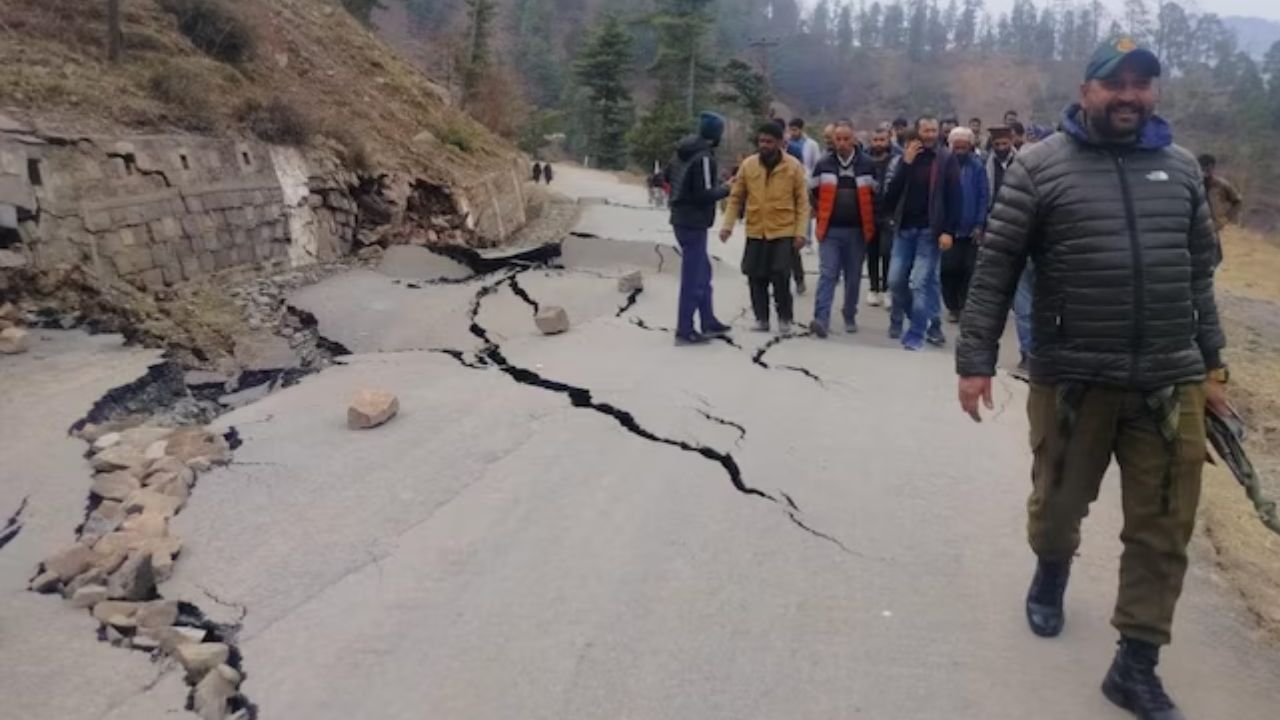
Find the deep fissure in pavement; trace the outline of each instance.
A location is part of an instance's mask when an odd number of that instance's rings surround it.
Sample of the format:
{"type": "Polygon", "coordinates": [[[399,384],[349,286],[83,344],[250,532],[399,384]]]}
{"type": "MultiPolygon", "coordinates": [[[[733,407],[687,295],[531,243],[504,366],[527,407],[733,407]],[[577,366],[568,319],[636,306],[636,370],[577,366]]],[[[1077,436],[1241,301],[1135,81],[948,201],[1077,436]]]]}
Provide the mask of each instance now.
{"type": "Polygon", "coordinates": [[[625,302],[617,311],[615,317],[620,317],[633,307],[637,301],[639,295],[643,292],[643,288],[635,288],[629,292],[628,296],[625,302]]]}
{"type": "Polygon", "coordinates": [[[809,332],[795,334],[778,335],[771,339],[767,343],[756,350],[752,357],[752,362],[763,368],[768,369],[776,368],[782,370],[787,370],[801,374],[809,378],[821,386],[825,387],[825,383],[820,377],[805,367],[786,364],[772,365],[764,360],[764,356],[773,348],[784,341],[809,336],[809,332]]]}
{"type": "Polygon", "coordinates": [[[14,539],[21,531],[23,527],[22,517],[28,504],[29,497],[24,496],[18,507],[6,521],[3,527],[0,527],[0,548],[2,548],[14,539]]]}

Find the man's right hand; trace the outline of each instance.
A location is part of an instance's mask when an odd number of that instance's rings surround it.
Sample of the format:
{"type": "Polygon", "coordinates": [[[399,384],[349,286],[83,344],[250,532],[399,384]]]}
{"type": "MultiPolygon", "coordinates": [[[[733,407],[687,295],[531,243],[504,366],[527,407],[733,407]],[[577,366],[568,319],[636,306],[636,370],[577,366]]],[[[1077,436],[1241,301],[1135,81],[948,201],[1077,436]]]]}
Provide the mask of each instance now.
{"type": "Polygon", "coordinates": [[[992,394],[992,378],[988,376],[971,376],[959,378],[959,398],[962,409],[976,422],[982,422],[979,406],[979,400],[989,410],[994,409],[992,394]]]}
{"type": "Polygon", "coordinates": [[[722,243],[727,242],[730,237],[732,233],[732,229],[722,229],[719,234],[719,237],[722,243]]]}
{"type": "Polygon", "coordinates": [[[918,140],[910,141],[904,151],[904,162],[909,165],[914,163],[915,159],[923,149],[922,143],[918,140]]]}

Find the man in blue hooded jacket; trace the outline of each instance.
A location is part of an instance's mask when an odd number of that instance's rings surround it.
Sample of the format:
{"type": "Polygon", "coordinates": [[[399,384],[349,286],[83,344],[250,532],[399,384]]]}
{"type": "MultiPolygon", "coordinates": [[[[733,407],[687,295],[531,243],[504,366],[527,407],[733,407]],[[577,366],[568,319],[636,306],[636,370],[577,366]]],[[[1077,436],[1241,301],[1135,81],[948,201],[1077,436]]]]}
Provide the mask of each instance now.
{"type": "Polygon", "coordinates": [[[725,130],[724,117],[712,112],[702,112],[699,119],[698,132],[681,140],[677,146],[676,156],[667,167],[667,177],[670,188],[670,221],[682,253],[681,281],[675,337],[676,345],[701,344],[713,338],[727,335],[731,328],[715,318],[712,300],[711,266],[707,248],[708,229],[715,223],[716,204],[728,195],[729,188],[721,183],[715,153],[725,130]],[[694,314],[701,320],[701,332],[694,329],[694,314]]]}

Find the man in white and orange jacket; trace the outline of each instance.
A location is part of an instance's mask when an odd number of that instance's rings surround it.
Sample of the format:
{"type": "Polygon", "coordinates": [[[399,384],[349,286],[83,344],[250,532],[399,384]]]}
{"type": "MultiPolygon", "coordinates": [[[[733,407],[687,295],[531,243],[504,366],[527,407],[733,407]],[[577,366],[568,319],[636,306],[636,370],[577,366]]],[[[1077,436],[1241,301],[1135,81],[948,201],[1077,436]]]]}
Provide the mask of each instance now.
{"type": "Polygon", "coordinates": [[[843,274],[844,296],[842,312],[847,333],[857,332],[856,318],[861,280],[861,270],[866,244],[874,239],[876,231],[874,200],[876,188],[874,161],[856,147],[854,128],[850,121],[839,121],[834,132],[834,150],[818,162],[813,171],[816,221],[815,235],[819,243],[820,273],[815,300],[815,314],[811,329],[818,338],[827,337],[835,290],[843,274]]]}

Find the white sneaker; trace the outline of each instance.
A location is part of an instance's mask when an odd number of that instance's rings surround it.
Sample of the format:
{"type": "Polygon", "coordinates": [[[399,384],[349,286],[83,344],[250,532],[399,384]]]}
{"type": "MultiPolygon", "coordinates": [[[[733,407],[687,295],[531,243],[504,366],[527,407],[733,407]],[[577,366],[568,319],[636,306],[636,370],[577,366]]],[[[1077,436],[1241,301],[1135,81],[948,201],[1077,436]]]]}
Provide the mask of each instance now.
{"type": "Polygon", "coordinates": [[[869,306],[876,307],[880,306],[881,300],[878,293],[874,291],[870,291],[867,295],[866,301],[869,306]]]}

